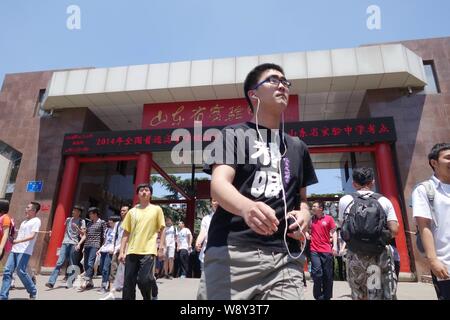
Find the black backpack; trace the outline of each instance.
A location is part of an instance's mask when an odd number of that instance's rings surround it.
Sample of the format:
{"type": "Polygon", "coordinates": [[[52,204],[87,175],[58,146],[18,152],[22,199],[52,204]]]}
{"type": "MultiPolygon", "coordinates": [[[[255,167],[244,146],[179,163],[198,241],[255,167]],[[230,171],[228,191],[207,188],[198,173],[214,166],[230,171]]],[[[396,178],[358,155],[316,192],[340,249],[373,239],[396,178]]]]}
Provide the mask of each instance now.
{"type": "Polygon", "coordinates": [[[382,195],[374,193],[370,195],[366,194],[352,193],[353,201],[347,207],[344,213],[345,215],[342,227],[342,239],[347,242],[348,248],[353,252],[365,254],[380,254],[392,238],[391,234],[387,227],[387,216],[385,211],[378,200],[382,195]],[[349,206],[350,210],[346,213],[349,206]]]}

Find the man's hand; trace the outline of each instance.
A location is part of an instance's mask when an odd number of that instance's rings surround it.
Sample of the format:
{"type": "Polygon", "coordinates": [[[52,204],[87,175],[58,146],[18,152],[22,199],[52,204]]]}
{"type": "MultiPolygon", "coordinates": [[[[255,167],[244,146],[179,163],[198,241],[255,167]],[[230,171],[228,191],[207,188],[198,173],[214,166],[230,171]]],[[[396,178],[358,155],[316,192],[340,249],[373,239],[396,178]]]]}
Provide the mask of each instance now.
{"type": "Polygon", "coordinates": [[[200,243],[196,243],[196,246],[195,247],[197,252],[200,252],[202,247],[202,244],[200,243]]]}
{"type": "Polygon", "coordinates": [[[334,245],[332,249],[333,256],[338,256],[338,251],[336,247],[334,245]]]}
{"type": "Polygon", "coordinates": [[[251,202],[251,204],[243,210],[242,215],[248,227],[258,234],[270,236],[271,235],[278,230],[278,225],[279,223],[276,217],[275,212],[271,207],[266,204],[262,202],[251,202]]]}
{"type": "Polygon", "coordinates": [[[292,232],[286,234],[290,237],[297,240],[304,240],[302,232],[306,229],[310,220],[310,212],[307,210],[295,210],[288,213],[288,215],[295,217],[296,221],[289,226],[288,230],[292,232]],[[297,230],[293,232],[292,233],[293,230],[297,230]],[[300,230],[299,228],[300,225],[300,230]]]}
{"type": "Polygon", "coordinates": [[[76,251],[79,251],[80,250],[80,246],[78,243],[75,248],[76,251]]]}
{"type": "Polygon", "coordinates": [[[447,268],[444,263],[443,263],[438,259],[436,258],[434,258],[429,260],[431,270],[436,277],[440,279],[448,279],[449,277],[448,271],[447,268]]]}
{"type": "Polygon", "coordinates": [[[125,263],[125,258],[126,256],[122,251],[119,255],[118,259],[121,263],[125,263]]]}

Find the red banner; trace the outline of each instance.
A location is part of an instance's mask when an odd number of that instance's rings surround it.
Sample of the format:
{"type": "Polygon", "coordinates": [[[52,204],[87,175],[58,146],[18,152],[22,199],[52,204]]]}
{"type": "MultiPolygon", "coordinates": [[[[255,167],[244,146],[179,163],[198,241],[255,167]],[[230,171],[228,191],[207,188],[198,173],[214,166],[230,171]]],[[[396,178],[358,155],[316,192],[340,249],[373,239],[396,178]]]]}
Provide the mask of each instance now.
{"type": "MultiPolygon", "coordinates": [[[[224,126],[250,120],[253,115],[249,108],[245,99],[238,99],[216,100],[194,101],[169,103],[147,104],[144,105],[142,128],[147,129],[189,128],[194,127],[194,121],[202,121],[203,127],[207,127],[224,126]]],[[[289,102],[285,115],[286,122],[295,122],[299,120],[299,108],[297,95],[290,95],[289,102]]]]}

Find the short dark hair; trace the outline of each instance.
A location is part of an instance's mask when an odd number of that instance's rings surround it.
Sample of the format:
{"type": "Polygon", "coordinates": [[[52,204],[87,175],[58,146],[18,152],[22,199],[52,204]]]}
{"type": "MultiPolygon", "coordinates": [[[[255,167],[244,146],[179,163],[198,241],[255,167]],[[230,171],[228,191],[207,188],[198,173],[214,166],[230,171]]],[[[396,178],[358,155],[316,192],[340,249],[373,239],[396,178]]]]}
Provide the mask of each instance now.
{"type": "Polygon", "coordinates": [[[248,73],[246,78],[244,82],[244,92],[246,100],[252,112],[254,112],[254,108],[252,104],[251,100],[248,95],[248,91],[254,89],[254,88],[258,83],[262,74],[267,70],[276,70],[280,72],[284,75],[284,72],[282,68],[278,65],[271,63],[265,63],[257,66],[248,73]]]}
{"type": "Polygon", "coordinates": [[[127,207],[129,209],[133,208],[131,207],[133,206],[129,203],[125,203],[121,205],[121,209],[123,207],[127,207]]]}
{"type": "Polygon", "coordinates": [[[109,217],[108,220],[110,220],[114,222],[117,222],[121,220],[121,217],[117,215],[113,215],[109,217]]]}
{"type": "Polygon", "coordinates": [[[99,209],[96,207],[89,207],[88,212],[88,214],[92,212],[93,213],[97,213],[95,214],[99,215],[99,209]]]}
{"type": "Polygon", "coordinates": [[[152,194],[153,194],[153,190],[152,186],[148,183],[141,183],[143,184],[139,184],[136,189],[136,194],[138,194],[140,190],[140,189],[145,188],[147,188],[147,186],[152,194]]]}
{"type": "Polygon", "coordinates": [[[30,204],[32,204],[34,210],[36,214],[37,214],[41,207],[40,203],[33,201],[31,201],[30,204]]]}
{"type": "Polygon", "coordinates": [[[450,150],[450,143],[438,143],[433,146],[429,154],[428,153],[428,158],[430,167],[434,170],[433,166],[431,164],[431,160],[438,160],[441,151],[450,150]]]}
{"type": "Polygon", "coordinates": [[[366,167],[360,167],[362,168],[357,168],[353,170],[352,177],[354,182],[361,186],[365,186],[372,182],[374,179],[374,172],[372,168],[366,167]]]}
{"type": "Polygon", "coordinates": [[[84,212],[84,207],[80,205],[75,205],[74,204],[73,209],[79,210],[81,214],[84,212]]]}
{"type": "Polygon", "coordinates": [[[0,199],[0,214],[4,214],[9,212],[10,204],[8,200],[4,199],[0,199]]]}
{"type": "Polygon", "coordinates": [[[322,210],[324,210],[325,206],[324,207],[324,202],[322,201],[313,201],[313,204],[317,203],[322,210]]]}

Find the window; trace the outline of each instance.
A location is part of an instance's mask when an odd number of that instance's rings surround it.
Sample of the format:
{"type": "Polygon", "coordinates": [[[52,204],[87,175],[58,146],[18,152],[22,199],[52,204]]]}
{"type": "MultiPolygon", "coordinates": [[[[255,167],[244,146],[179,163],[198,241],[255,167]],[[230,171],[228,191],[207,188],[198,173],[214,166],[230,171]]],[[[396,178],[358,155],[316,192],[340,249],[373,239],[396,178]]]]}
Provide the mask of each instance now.
{"type": "Polygon", "coordinates": [[[42,117],[50,116],[52,112],[48,110],[44,110],[42,107],[42,104],[44,100],[46,92],[46,89],[40,89],[39,92],[38,99],[36,103],[35,112],[35,116],[42,117]]]}
{"type": "Polygon", "coordinates": [[[438,82],[437,75],[434,63],[434,61],[424,61],[424,67],[427,84],[424,88],[420,93],[423,94],[436,94],[440,93],[439,83],[438,82]]]}
{"type": "Polygon", "coordinates": [[[22,154],[5,143],[0,140],[0,198],[5,198],[11,201],[12,194],[13,194],[22,156],[22,154]]]}

